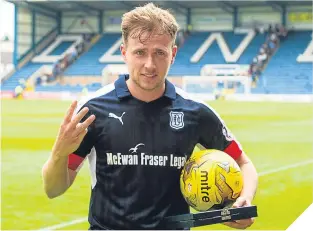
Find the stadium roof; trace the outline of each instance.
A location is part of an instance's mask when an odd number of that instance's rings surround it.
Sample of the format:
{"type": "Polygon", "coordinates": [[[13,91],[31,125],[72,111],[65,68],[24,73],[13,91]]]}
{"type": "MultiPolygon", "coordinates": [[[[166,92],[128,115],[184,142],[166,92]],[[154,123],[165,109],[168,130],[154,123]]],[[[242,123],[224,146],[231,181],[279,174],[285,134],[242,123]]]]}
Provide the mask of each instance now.
{"type": "Polygon", "coordinates": [[[72,1],[50,0],[7,0],[16,4],[25,6],[36,10],[40,10],[52,13],[71,11],[83,11],[89,14],[93,14],[101,10],[107,11],[110,10],[128,10],[132,9],[136,6],[145,4],[147,2],[154,2],[160,6],[167,8],[171,8],[183,13],[189,8],[221,8],[226,12],[231,13],[234,11],[234,7],[255,6],[271,6],[274,10],[278,11],[282,11],[282,7],[288,5],[294,5],[298,6],[300,5],[309,6],[313,5],[311,0],[293,1],[269,1],[261,0],[239,1],[209,1],[211,0],[205,1],[122,1],[98,0],[72,1]]]}

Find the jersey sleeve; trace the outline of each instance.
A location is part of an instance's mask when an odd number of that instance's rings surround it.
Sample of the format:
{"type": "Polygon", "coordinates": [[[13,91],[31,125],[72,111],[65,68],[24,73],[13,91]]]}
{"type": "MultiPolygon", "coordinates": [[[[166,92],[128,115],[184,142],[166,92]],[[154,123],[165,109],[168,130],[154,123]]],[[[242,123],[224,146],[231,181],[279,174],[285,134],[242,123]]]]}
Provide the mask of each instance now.
{"type": "MultiPolygon", "coordinates": [[[[88,127],[88,131],[77,150],[76,150],[71,154],[69,155],[68,160],[68,168],[75,171],[78,171],[82,165],[86,157],[91,151],[94,145],[93,132],[94,134],[94,122],[88,127]]],[[[80,122],[82,122],[86,120],[92,113],[92,108],[87,104],[79,103],[74,113],[75,115],[81,110],[85,107],[86,107],[90,108],[88,112],[80,122]]]]}
{"type": "Polygon", "coordinates": [[[242,153],[242,148],[240,143],[238,142],[219,115],[211,108],[205,105],[203,105],[200,111],[200,125],[199,123],[200,135],[199,141],[198,143],[206,149],[215,149],[223,151],[231,156],[232,158],[237,159],[242,153]]]}

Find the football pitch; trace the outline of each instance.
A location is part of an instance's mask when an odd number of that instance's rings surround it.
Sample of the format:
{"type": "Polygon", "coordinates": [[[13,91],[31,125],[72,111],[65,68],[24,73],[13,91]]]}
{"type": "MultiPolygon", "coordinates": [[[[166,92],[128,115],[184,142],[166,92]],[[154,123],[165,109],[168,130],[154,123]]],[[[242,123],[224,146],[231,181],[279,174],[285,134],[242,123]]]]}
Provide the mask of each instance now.
{"type": "MultiPolygon", "coordinates": [[[[68,230],[88,230],[87,220],[90,192],[90,177],[87,163],[81,170],[73,186],[62,196],[51,200],[46,197],[43,191],[41,173],[41,169],[49,154],[62,119],[70,103],[62,101],[8,100],[2,100],[1,104],[1,163],[1,187],[2,191],[1,206],[1,230],[34,230],[46,228],[68,230]]],[[[284,230],[312,203],[313,189],[313,155],[312,151],[313,135],[313,106],[309,104],[279,103],[252,103],[216,101],[209,103],[222,117],[241,143],[244,149],[254,162],[260,175],[258,192],[253,203],[257,205],[259,215],[254,225],[249,229],[258,230],[284,230]]],[[[223,225],[213,225],[197,228],[210,230],[219,229],[229,229],[223,225]]]]}

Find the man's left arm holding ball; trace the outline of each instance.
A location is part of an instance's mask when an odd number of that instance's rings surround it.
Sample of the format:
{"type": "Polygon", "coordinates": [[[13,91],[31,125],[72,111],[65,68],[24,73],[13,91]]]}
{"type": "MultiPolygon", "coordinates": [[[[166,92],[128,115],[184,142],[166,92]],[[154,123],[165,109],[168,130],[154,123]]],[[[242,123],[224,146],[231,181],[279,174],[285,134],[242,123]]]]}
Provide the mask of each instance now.
{"type": "MultiPolygon", "coordinates": [[[[218,114],[210,107],[204,106],[199,114],[200,116],[200,137],[199,141],[200,147],[202,146],[206,149],[215,149],[223,151],[231,156],[238,164],[242,172],[244,181],[242,192],[233,205],[233,207],[239,207],[250,206],[255,195],[257,189],[258,183],[258,175],[256,169],[254,165],[250,159],[245,153],[242,149],[241,145],[231,133],[224,122],[218,114]]],[[[254,218],[253,218],[229,222],[225,222],[224,224],[230,227],[240,229],[244,229],[250,227],[254,222],[254,218]]]]}

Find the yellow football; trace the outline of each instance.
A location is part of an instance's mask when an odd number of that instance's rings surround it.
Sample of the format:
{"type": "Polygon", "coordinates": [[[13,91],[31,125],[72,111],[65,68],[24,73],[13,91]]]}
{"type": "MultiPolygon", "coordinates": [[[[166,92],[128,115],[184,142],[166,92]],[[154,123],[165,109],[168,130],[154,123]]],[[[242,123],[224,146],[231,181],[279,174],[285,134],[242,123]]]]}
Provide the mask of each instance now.
{"type": "Polygon", "coordinates": [[[198,211],[205,211],[216,208],[222,208],[228,206],[238,198],[243,188],[243,178],[241,170],[235,160],[226,153],[218,150],[208,149],[194,153],[185,164],[180,177],[180,183],[181,191],[187,203],[193,208],[198,211]]]}

